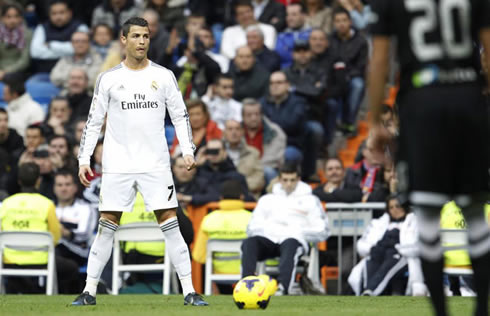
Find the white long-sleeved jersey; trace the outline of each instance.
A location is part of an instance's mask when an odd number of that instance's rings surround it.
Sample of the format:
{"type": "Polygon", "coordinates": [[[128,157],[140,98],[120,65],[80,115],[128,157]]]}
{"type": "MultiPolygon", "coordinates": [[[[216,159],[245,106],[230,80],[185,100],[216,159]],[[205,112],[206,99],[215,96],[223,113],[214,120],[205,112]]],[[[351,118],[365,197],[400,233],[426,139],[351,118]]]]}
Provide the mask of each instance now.
{"type": "Polygon", "coordinates": [[[184,155],[194,155],[195,146],[192,142],[192,135],[188,114],[174,75],[171,71],[159,65],[149,61],[148,66],[140,70],[131,70],[122,63],[115,67],[99,75],[96,85],[87,123],[82,135],[78,158],[80,165],[88,165],[96,143],[107,112],[107,117],[102,164],[104,173],[143,173],[168,170],[170,165],[164,125],[166,109],[168,110],[184,155]]]}

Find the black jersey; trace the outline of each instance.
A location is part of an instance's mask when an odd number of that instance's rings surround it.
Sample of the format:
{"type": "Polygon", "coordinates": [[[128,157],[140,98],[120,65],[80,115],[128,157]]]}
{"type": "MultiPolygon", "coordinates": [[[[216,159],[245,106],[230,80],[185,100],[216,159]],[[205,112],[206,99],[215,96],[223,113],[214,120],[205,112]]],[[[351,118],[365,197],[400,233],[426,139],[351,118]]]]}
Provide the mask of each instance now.
{"type": "Polygon", "coordinates": [[[476,84],[480,82],[479,50],[478,39],[479,32],[482,28],[490,26],[490,0],[372,0],[371,33],[375,35],[393,36],[397,37],[398,55],[401,68],[401,90],[433,86],[464,84],[476,84]]]}

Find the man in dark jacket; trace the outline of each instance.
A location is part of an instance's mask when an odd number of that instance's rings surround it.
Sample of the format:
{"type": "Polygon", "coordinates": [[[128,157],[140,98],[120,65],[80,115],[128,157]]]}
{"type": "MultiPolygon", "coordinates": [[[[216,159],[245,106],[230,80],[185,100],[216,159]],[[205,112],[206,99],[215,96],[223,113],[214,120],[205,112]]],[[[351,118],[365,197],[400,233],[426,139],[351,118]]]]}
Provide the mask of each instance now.
{"type": "Polygon", "coordinates": [[[72,110],[70,122],[74,122],[77,118],[87,118],[92,100],[92,96],[88,92],[88,78],[87,74],[84,69],[80,68],[73,68],[70,72],[68,80],[68,87],[66,93],[66,97],[72,110]]]}
{"type": "Polygon", "coordinates": [[[159,22],[159,16],[157,12],[151,9],[148,9],[144,11],[142,18],[148,21],[148,25],[150,33],[150,43],[148,51],[148,58],[153,61],[159,63],[164,58],[165,50],[168,44],[169,40],[169,34],[162,23],[159,22]]]}
{"type": "Polygon", "coordinates": [[[264,41],[264,35],[262,31],[259,27],[255,25],[250,25],[246,30],[247,44],[252,50],[258,63],[265,67],[270,73],[280,70],[280,57],[276,52],[269,49],[265,46],[264,41]]]}
{"type": "Polygon", "coordinates": [[[246,98],[254,98],[259,99],[267,93],[268,80],[270,75],[270,73],[261,66],[257,64],[251,48],[247,46],[244,46],[237,49],[237,53],[233,62],[230,66],[229,74],[234,78],[234,92],[233,99],[240,101],[246,98]]]}
{"type": "Polygon", "coordinates": [[[368,44],[363,35],[352,27],[352,22],[348,11],[342,8],[337,8],[334,12],[334,26],[335,30],[329,40],[331,50],[334,56],[340,56],[345,65],[349,79],[349,87],[348,92],[343,94],[338,100],[338,110],[342,109],[342,117],[343,129],[349,133],[355,133],[355,123],[357,114],[364,95],[365,87],[365,81],[364,77],[368,60],[368,44]]]}
{"type": "Polygon", "coordinates": [[[172,170],[174,177],[174,181],[178,200],[181,206],[185,208],[189,204],[197,206],[203,205],[209,202],[218,201],[220,197],[219,193],[214,186],[208,185],[208,179],[201,177],[196,177],[196,170],[194,169],[188,171],[182,156],[180,156],[174,160],[172,164],[172,170]]]}
{"type": "Polygon", "coordinates": [[[206,162],[198,168],[197,176],[208,180],[207,185],[213,187],[216,191],[221,192],[223,183],[228,180],[233,179],[239,181],[242,186],[246,201],[255,201],[254,197],[250,193],[244,176],[239,173],[231,160],[227,156],[223,141],[220,139],[210,139],[208,142],[204,151],[204,155],[206,162]]]}

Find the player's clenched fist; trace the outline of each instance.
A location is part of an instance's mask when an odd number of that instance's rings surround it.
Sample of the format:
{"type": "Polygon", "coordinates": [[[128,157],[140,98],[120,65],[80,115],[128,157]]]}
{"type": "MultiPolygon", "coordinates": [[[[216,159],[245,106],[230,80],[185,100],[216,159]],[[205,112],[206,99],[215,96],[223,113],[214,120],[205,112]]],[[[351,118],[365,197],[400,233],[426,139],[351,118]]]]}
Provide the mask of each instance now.
{"type": "Polygon", "coordinates": [[[94,176],[92,171],[89,165],[80,165],[78,174],[80,181],[85,187],[89,187],[90,183],[90,179],[89,181],[87,177],[87,173],[92,177],[94,176]]]}
{"type": "Polygon", "coordinates": [[[190,155],[184,155],[183,158],[185,162],[188,172],[189,171],[196,167],[196,163],[194,157],[190,155]]]}

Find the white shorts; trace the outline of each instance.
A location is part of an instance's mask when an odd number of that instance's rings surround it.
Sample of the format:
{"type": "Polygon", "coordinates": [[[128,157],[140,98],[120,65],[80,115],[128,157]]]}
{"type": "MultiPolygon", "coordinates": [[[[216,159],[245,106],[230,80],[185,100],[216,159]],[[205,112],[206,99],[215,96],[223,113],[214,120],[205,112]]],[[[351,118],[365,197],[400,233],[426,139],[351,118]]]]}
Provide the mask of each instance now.
{"type": "Polygon", "coordinates": [[[137,191],[141,193],[145,203],[146,211],[151,211],[174,208],[178,207],[174,183],[170,169],[167,171],[163,171],[148,173],[123,174],[113,173],[104,173],[102,176],[99,203],[99,211],[115,211],[130,212],[132,211],[137,191]]]}

